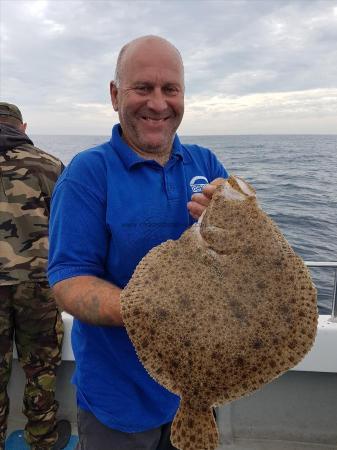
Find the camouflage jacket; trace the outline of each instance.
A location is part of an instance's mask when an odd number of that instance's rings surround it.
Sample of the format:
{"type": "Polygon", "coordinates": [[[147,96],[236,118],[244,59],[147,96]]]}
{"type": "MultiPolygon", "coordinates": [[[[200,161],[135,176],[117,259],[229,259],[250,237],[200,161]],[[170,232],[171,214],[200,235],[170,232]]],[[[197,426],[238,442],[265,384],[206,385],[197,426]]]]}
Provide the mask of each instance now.
{"type": "Polygon", "coordinates": [[[61,161],[45,152],[35,147],[27,135],[7,125],[0,124],[0,285],[9,285],[16,284],[26,281],[45,281],[48,255],[48,224],[51,195],[56,181],[64,167],[61,161]]]}

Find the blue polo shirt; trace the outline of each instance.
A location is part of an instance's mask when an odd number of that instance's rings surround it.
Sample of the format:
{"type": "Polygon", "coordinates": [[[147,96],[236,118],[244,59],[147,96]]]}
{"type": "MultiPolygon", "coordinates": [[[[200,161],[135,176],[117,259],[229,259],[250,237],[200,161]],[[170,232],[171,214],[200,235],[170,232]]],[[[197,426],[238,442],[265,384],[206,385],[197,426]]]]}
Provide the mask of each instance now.
{"type": "MultiPolygon", "coordinates": [[[[49,281],[51,285],[68,278],[83,275],[92,275],[109,281],[121,288],[125,287],[139,261],[150,249],[168,239],[176,239],[194,222],[187,209],[187,203],[194,192],[201,192],[204,185],[218,177],[228,177],[227,172],[210,150],[194,145],[182,145],[175,135],[171,157],[164,167],[152,160],[145,160],[135,153],[122,139],[120,125],[114,125],[110,142],[82,152],[75,156],[58,181],[53,194],[50,221],[49,281]]],[[[77,387],[77,400],[80,407],[93,413],[102,423],[111,428],[126,432],[139,432],[157,427],[172,420],[179,404],[179,398],[155,382],[142,367],[124,327],[98,327],[74,320],[72,332],[72,344],[76,362],[76,368],[73,381],[77,387]]]]}

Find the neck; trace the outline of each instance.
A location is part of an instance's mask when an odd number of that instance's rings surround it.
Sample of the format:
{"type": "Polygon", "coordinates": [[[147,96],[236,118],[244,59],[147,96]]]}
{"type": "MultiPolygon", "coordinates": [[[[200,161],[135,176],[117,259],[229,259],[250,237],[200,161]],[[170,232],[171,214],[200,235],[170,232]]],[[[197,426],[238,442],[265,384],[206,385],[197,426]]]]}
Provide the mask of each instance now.
{"type": "Polygon", "coordinates": [[[144,151],[134,146],[122,135],[122,138],[132,150],[144,159],[149,160],[153,160],[155,161],[162,166],[166,164],[169,159],[171,154],[172,148],[168,149],[170,150],[154,151],[152,152],[144,151]]]}
{"type": "Polygon", "coordinates": [[[155,161],[162,166],[163,166],[166,164],[170,157],[171,152],[166,152],[162,154],[153,153],[143,152],[139,152],[136,150],[134,150],[138,155],[145,159],[149,160],[153,160],[155,161]]]}

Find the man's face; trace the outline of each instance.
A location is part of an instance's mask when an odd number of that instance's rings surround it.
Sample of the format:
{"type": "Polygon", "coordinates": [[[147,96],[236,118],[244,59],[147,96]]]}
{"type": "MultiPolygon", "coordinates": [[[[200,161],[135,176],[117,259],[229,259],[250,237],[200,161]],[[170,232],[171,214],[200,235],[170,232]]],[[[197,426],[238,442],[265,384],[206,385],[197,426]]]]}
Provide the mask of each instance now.
{"type": "Polygon", "coordinates": [[[156,41],[139,44],[126,50],[122,64],[121,81],[118,90],[114,84],[111,85],[111,97],[114,108],[118,113],[123,133],[123,137],[130,147],[141,153],[170,153],[175,133],[182,120],[184,109],[184,90],[183,67],[179,56],[176,51],[165,43],[156,41]]]}

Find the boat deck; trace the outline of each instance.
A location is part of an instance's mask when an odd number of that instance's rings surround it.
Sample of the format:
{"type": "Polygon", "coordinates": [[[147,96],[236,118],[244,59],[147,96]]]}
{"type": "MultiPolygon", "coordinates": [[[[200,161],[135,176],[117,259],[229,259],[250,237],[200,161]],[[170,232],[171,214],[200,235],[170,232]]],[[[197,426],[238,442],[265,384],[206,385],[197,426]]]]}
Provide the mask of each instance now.
{"type": "Polygon", "coordinates": [[[217,450],[336,450],[337,447],[330,444],[322,444],[302,443],[293,441],[289,441],[261,440],[238,439],[235,443],[228,445],[221,445],[217,450]]]}
{"type": "MultiPolygon", "coordinates": [[[[265,386],[255,393],[219,408],[217,412],[217,419],[221,440],[220,450],[337,450],[337,373],[296,370],[291,370],[265,386]]],[[[60,403],[59,418],[66,418],[71,421],[73,428],[73,434],[77,434],[76,423],[76,413],[75,390],[70,381],[74,366],[73,361],[64,361],[61,366],[57,382],[57,396],[60,403]]],[[[12,371],[17,375],[11,381],[10,389],[11,403],[11,410],[8,433],[24,428],[25,418],[21,412],[21,408],[24,380],[23,372],[15,360],[12,371]]],[[[25,450],[25,447],[9,447],[5,450],[25,450]]],[[[337,354],[331,356],[332,360],[337,361],[337,354]]],[[[333,342],[337,343],[337,332],[333,342]]],[[[67,447],[67,450],[73,450],[74,447],[67,447]]]]}

